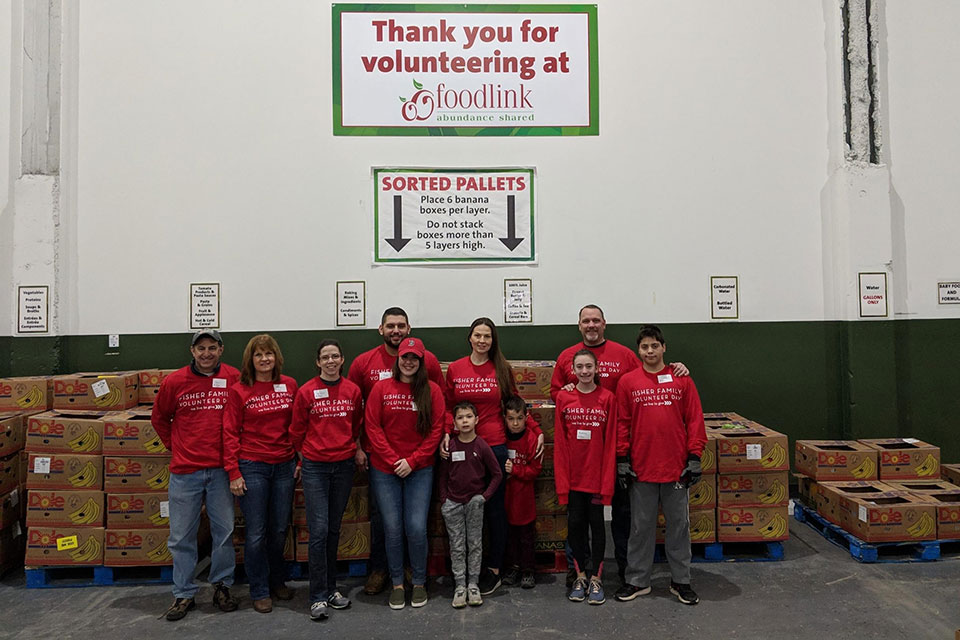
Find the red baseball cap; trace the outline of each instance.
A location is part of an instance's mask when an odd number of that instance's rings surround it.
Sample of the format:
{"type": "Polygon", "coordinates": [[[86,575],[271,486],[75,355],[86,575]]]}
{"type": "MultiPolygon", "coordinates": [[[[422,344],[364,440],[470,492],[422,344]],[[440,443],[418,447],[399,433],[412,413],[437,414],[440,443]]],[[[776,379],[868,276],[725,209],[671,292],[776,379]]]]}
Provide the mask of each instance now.
{"type": "Polygon", "coordinates": [[[412,353],[423,359],[425,352],[425,348],[421,340],[414,338],[404,338],[398,348],[398,355],[402,357],[407,354],[412,353]]]}

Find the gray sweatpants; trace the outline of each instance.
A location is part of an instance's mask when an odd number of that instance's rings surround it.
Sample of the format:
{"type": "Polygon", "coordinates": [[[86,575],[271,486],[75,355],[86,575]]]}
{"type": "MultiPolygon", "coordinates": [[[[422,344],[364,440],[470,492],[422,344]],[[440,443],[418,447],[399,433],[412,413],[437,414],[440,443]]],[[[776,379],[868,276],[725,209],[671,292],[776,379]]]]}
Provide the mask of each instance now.
{"type": "Polygon", "coordinates": [[[467,586],[465,574],[469,574],[469,584],[478,584],[482,559],[482,539],[484,504],[481,496],[477,495],[465,504],[445,500],[441,508],[449,538],[452,572],[457,586],[467,586]]]}
{"type": "Polygon", "coordinates": [[[628,565],[625,576],[628,583],[644,589],[650,585],[655,548],[656,528],[659,503],[664,514],[666,526],[665,541],[664,545],[674,583],[690,584],[690,568],[692,555],[689,529],[688,488],[677,488],[674,482],[660,483],[633,482],[629,489],[632,523],[627,552],[628,565]]]}

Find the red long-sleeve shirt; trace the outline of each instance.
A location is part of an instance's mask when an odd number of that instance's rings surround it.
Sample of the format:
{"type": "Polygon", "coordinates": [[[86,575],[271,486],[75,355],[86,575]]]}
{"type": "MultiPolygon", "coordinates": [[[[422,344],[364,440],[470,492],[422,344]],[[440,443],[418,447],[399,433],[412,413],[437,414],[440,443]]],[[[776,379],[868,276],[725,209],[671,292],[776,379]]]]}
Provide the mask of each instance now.
{"type": "MultiPolygon", "coordinates": [[[[381,380],[392,377],[393,365],[397,358],[387,352],[385,345],[382,344],[375,348],[357,356],[350,365],[347,377],[360,387],[364,399],[367,399],[374,385],[381,380]]],[[[424,362],[429,379],[434,382],[443,390],[445,383],[439,362],[435,355],[429,351],[425,351],[424,362]]]]}
{"type": "Polygon", "coordinates": [[[195,374],[189,365],[180,369],[166,377],[161,384],[152,409],[151,423],[163,443],[171,453],[170,472],[180,474],[188,474],[203,469],[223,467],[223,451],[222,422],[229,389],[239,378],[239,371],[233,367],[221,363],[217,372],[210,376],[195,374]]]}
{"type": "Polygon", "coordinates": [[[583,393],[577,389],[570,391],[560,391],[557,397],[555,415],[555,442],[554,453],[555,485],[560,504],[567,504],[569,492],[574,491],[600,495],[604,505],[611,505],[616,472],[616,399],[611,392],[599,386],[591,393],[583,393]]]}
{"type": "Polygon", "coordinates": [[[450,458],[440,461],[438,484],[438,496],[441,503],[447,499],[464,505],[475,495],[481,494],[486,502],[490,499],[502,481],[502,473],[497,459],[489,445],[482,438],[477,437],[470,442],[462,442],[457,436],[449,441],[450,458]]]}
{"type": "Polygon", "coordinates": [[[388,377],[375,384],[366,402],[365,415],[365,429],[370,445],[370,464],[376,469],[384,473],[394,473],[394,464],[401,459],[406,459],[413,471],[431,466],[442,435],[445,416],[445,408],[441,388],[433,382],[429,382],[431,394],[431,427],[425,436],[417,431],[417,413],[410,385],[388,377]]]}
{"type": "Polygon", "coordinates": [[[631,466],[639,481],[655,483],[677,482],[686,466],[689,453],[701,456],[707,440],[702,409],[698,393],[691,377],[675,377],[671,365],[656,373],[650,373],[641,368],[621,378],[617,393],[618,422],[617,433],[617,456],[630,456],[631,466]]]}
{"type": "Polygon", "coordinates": [[[339,462],[354,457],[357,448],[356,441],[363,426],[363,403],[360,388],[348,379],[340,377],[336,383],[327,383],[317,376],[300,388],[293,403],[293,417],[290,429],[290,436],[294,448],[309,460],[316,462],[339,462]]]}
{"type": "Polygon", "coordinates": [[[588,346],[581,342],[562,351],[558,357],[551,382],[550,394],[554,403],[561,388],[567,384],[577,384],[577,379],[572,370],[572,363],[575,354],[582,349],[587,348],[597,357],[597,367],[600,378],[599,385],[615,394],[619,380],[625,374],[639,367],[640,363],[637,353],[625,346],[610,340],[606,340],[598,346],[588,346]]]}
{"type": "Polygon", "coordinates": [[[505,492],[505,507],[509,524],[517,526],[529,524],[536,519],[536,507],[534,481],[541,472],[542,460],[535,457],[537,437],[531,430],[525,429],[520,438],[515,440],[507,438],[508,458],[512,460],[512,470],[507,475],[505,492]]]}
{"type": "Polygon", "coordinates": [[[297,391],[297,382],[292,378],[281,374],[279,382],[254,382],[251,386],[238,382],[230,387],[223,422],[224,467],[232,481],[241,477],[238,462],[240,458],[272,464],[289,461],[294,455],[294,449],[289,436],[289,431],[292,415],[293,400],[297,391]]]}
{"type": "MultiPolygon", "coordinates": [[[[481,365],[474,365],[468,356],[455,361],[448,366],[446,388],[447,411],[452,412],[453,406],[462,401],[468,401],[474,404],[478,412],[477,435],[492,447],[506,443],[505,425],[501,411],[501,392],[497,381],[495,367],[491,360],[481,365]]],[[[526,427],[539,436],[542,432],[539,426],[530,414],[526,415],[526,427]]],[[[453,414],[449,412],[445,427],[448,432],[453,432],[453,414]]]]}

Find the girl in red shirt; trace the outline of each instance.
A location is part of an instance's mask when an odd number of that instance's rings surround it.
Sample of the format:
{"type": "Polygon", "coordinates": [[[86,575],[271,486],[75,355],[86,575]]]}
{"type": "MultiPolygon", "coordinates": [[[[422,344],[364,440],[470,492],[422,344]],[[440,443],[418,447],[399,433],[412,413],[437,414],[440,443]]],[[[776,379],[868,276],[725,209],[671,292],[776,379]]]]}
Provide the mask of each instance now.
{"type": "Polygon", "coordinates": [[[244,515],[246,531],[244,558],[254,610],[268,614],[272,609],[271,594],[280,599],[287,600],[293,598],[293,591],[284,584],[286,570],[283,553],[291,513],[296,470],[296,460],[289,432],[297,384],[293,378],[281,374],[283,358],[277,343],[269,334],[261,334],[251,338],[244,350],[239,381],[230,388],[223,420],[223,447],[224,467],[229,476],[231,492],[238,497],[244,515]]]}

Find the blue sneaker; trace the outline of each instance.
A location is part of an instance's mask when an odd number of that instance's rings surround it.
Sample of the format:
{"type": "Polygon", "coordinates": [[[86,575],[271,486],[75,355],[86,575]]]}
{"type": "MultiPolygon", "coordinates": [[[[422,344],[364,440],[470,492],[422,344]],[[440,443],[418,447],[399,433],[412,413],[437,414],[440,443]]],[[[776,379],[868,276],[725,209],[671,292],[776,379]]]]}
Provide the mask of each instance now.
{"type": "Polygon", "coordinates": [[[587,584],[586,578],[582,577],[578,577],[574,582],[571,590],[568,595],[568,600],[575,602],[582,602],[586,598],[587,584]]]}
{"type": "Polygon", "coordinates": [[[587,599],[589,605],[601,605],[606,601],[602,584],[599,578],[594,577],[590,580],[587,599]]]}

